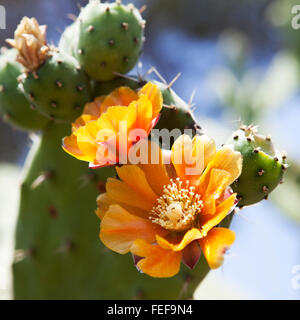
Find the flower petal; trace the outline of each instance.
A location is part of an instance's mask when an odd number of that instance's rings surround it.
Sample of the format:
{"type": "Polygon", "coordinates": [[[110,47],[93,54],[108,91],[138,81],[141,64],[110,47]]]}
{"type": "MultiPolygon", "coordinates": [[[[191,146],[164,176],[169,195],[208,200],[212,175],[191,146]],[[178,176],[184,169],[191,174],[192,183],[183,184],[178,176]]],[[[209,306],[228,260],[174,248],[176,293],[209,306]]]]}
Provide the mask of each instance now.
{"type": "Polygon", "coordinates": [[[101,221],[100,232],[100,238],[103,243],[110,249],[118,253],[124,254],[129,252],[131,246],[136,239],[142,239],[150,243],[155,241],[155,235],[159,233],[164,235],[166,231],[159,226],[154,224],[148,219],[144,219],[131,214],[119,205],[111,205],[101,221]]]}
{"type": "Polygon", "coordinates": [[[117,202],[144,210],[148,212],[150,212],[153,207],[153,203],[146,200],[146,199],[142,198],[140,194],[136,192],[124,182],[117,179],[111,178],[107,179],[106,188],[108,194],[111,198],[117,202]]]}
{"type": "MultiPolygon", "coordinates": [[[[137,117],[135,108],[128,106],[130,107],[116,106],[111,106],[113,107],[109,107],[105,113],[103,113],[97,121],[98,121],[99,128],[105,129],[107,130],[111,130],[117,133],[120,129],[120,122],[122,122],[122,125],[125,124],[128,130],[129,130],[136,121],[136,117],[137,117]]],[[[103,141],[97,137],[98,141],[103,141]]]]}
{"type": "Polygon", "coordinates": [[[77,140],[77,144],[79,148],[84,154],[88,156],[91,162],[95,159],[97,148],[98,147],[94,137],[89,133],[86,126],[79,127],[76,133],[77,140]]]}
{"type": "Polygon", "coordinates": [[[100,194],[97,198],[97,203],[98,207],[96,211],[97,216],[101,219],[103,218],[105,214],[108,210],[110,205],[115,204],[121,205],[125,210],[132,214],[143,218],[147,218],[148,220],[149,213],[148,215],[148,211],[135,207],[121,203],[109,197],[108,192],[100,194]]]}
{"type": "Polygon", "coordinates": [[[216,200],[220,198],[228,184],[228,182],[231,176],[228,172],[222,169],[218,169],[214,168],[211,171],[209,183],[204,195],[203,196],[203,200],[204,206],[202,209],[202,215],[211,214],[209,215],[214,215],[215,213],[216,204],[216,200]]]}
{"type": "Polygon", "coordinates": [[[145,140],[141,143],[148,143],[148,160],[146,164],[138,164],[145,174],[148,182],[154,192],[159,195],[159,196],[163,194],[163,186],[170,184],[170,179],[167,173],[166,168],[164,164],[162,151],[159,146],[155,142],[145,140]]]}
{"type": "Polygon", "coordinates": [[[93,159],[91,155],[88,155],[81,151],[78,145],[76,136],[72,134],[73,135],[64,138],[63,141],[63,150],[65,151],[69,154],[80,160],[91,162],[93,159]]]}
{"type": "MultiPolygon", "coordinates": [[[[205,135],[200,135],[202,136],[196,136],[198,141],[203,145],[204,155],[204,167],[206,167],[211,160],[212,160],[216,153],[216,146],[215,141],[211,138],[205,135]]],[[[201,148],[198,149],[201,150],[201,148]]]]}
{"type": "Polygon", "coordinates": [[[172,147],[171,152],[171,160],[176,171],[178,177],[182,179],[183,180],[185,180],[187,175],[186,169],[187,167],[187,163],[191,163],[192,161],[192,140],[189,136],[184,134],[177,138],[172,147]]]}
{"type": "Polygon", "coordinates": [[[163,104],[163,100],[161,92],[158,88],[157,86],[150,82],[148,82],[143,88],[142,87],[138,93],[139,97],[140,97],[143,95],[145,95],[151,103],[152,105],[152,112],[154,119],[158,115],[161,109],[163,104]]]}
{"type": "Polygon", "coordinates": [[[206,237],[199,240],[199,243],[207,261],[210,268],[213,269],[220,267],[223,263],[224,259],[224,255],[226,251],[233,243],[235,239],[235,233],[229,229],[225,228],[213,228],[207,235],[206,237]]]}
{"type": "Polygon", "coordinates": [[[225,146],[220,149],[209,163],[207,167],[201,177],[199,182],[198,193],[204,194],[209,184],[210,180],[210,176],[213,169],[221,169],[226,171],[231,175],[227,182],[227,185],[224,186],[224,188],[232,184],[239,176],[241,172],[242,166],[242,157],[240,153],[233,150],[231,146],[225,146]]]}
{"type": "Polygon", "coordinates": [[[116,169],[117,173],[121,180],[125,182],[129,187],[148,201],[153,203],[153,205],[154,205],[158,197],[153,191],[149,185],[144,172],[143,171],[143,170],[136,165],[125,165],[121,167],[116,167],[116,169]]]}
{"type": "Polygon", "coordinates": [[[206,193],[208,195],[213,195],[215,199],[219,198],[222,193],[223,193],[224,189],[228,186],[228,182],[229,182],[231,178],[231,174],[228,171],[221,169],[212,168],[211,171],[208,187],[207,186],[206,193]]]}
{"type": "Polygon", "coordinates": [[[150,101],[146,96],[142,95],[143,96],[140,96],[138,100],[131,102],[128,108],[132,108],[136,110],[136,117],[135,128],[143,129],[144,130],[148,132],[148,131],[151,126],[152,121],[154,117],[153,114],[152,109],[152,105],[150,101]]]}
{"type": "Polygon", "coordinates": [[[162,248],[174,251],[180,251],[182,250],[189,244],[193,241],[202,238],[202,234],[197,228],[193,228],[189,230],[188,230],[183,237],[180,242],[175,244],[158,235],[156,236],[156,240],[157,242],[162,248]]]}
{"type": "Polygon", "coordinates": [[[108,108],[108,107],[115,106],[126,106],[126,107],[133,101],[138,99],[138,97],[137,93],[128,87],[119,87],[113,91],[103,99],[103,101],[101,104],[100,109],[101,107],[101,112],[105,112],[108,108]]]}
{"type": "Polygon", "coordinates": [[[187,135],[181,135],[175,142],[172,147],[171,159],[176,171],[177,175],[183,180],[189,180],[193,184],[197,184],[198,180],[204,169],[207,164],[215,154],[215,145],[214,141],[210,138],[204,135],[200,136],[196,136],[192,139],[187,135]]]}
{"type": "Polygon", "coordinates": [[[179,272],[180,268],[180,264],[182,256],[182,252],[176,252],[169,250],[163,249],[158,245],[150,244],[143,240],[136,240],[133,244],[130,250],[133,254],[144,258],[140,260],[137,264],[137,266],[141,271],[150,276],[159,278],[170,277],[174,276],[179,272]]]}
{"type": "Polygon", "coordinates": [[[88,114],[84,114],[77,118],[76,120],[73,124],[72,122],[72,132],[75,133],[79,127],[83,126],[90,121],[97,119],[96,117],[88,114]]]}
{"type": "Polygon", "coordinates": [[[85,115],[91,115],[96,117],[94,118],[98,118],[101,114],[103,112],[107,110],[101,109],[101,105],[103,101],[105,98],[105,96],[100,96],[96,98],[95,98],[93,102],[87,103],[84,108],[83,113],[85,115]]]}
{"type": "Polygon", "coordinates": [[[215,226],[217,225],[232,211],[235,204],[236,196],[236,194],[233,194],[229,197],[219,205],[216,207],[215,214],[213,215],[208,215],[210,214],[200,216],[199,223],[200,229],[203,236],[206,236],[209,231],[210,230],[215,226]]]}
{"type": "Polygon", "coordinates": [[[101,219],[102,219],[109,208],[110,205],[114,204],[114,201],[110,198],[106,192],[101,194],[97,197],[97,205],[98,207],[96,211],[97,216],[101,219]]]}

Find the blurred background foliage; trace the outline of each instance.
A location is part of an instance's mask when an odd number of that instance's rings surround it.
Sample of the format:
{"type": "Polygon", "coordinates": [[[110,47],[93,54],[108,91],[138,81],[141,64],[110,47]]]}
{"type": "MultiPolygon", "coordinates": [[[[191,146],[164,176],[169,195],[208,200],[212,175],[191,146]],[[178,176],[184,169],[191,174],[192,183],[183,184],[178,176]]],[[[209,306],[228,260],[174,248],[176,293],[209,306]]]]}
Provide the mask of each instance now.
{"type": "MultiPolygon", "coordinates": [[[[228,298],[233,297],[262,298],[300,298],[300,292],[291,288],[292,266],[300,263],[300,146],[299,142],[300,104],[300,30],[293,30],[291,26],[292,15],[291,8],[299,1],[293,0],[228,0],[224,1],[208,0],[138,0],[133,2],[139,7],[148,6],[143,14],[147,21],[145,49],[141,59],[144,65],[134,72],[144,73],[153,65],[169,82],[178,72],[183,73],[173,87],[187,102],[196,88],[193,102],[196,115],[205,132],[214,137],[219,144],[224,143],[232,130],[236,130],[241,122],[258,124],[263,133],[272,135],[275,144],[288,153],[290,167],[281,186],[271,196],[272,202],[265,202],[240,212],[232,225],[237,234],[237,244],[232,248],[234,259],[228,258],[222,270],[212,272],[198,293],[198,297],[228,298]]],[[[48,40],[56,44],[62,31],[70,23],[72,14],[78,15],[80,5],[84,5],[88,1],[66,0],[5,0],[0,3],[6,7],[7,30],[0,30],[0,41],[3,46],[5,38],[12,37],[17,24],[24,15],[36,17],[40,23],[48,25],[48,40]]],[[[16,204],[14,199],[4,195],[15,195],[20,175],[20,170],[31,143],[27,134],[15,130],[0,119],[0,200],[16,204]],[[15,183],[6,184],[8,175],[15,183]]],[[[0,246],[0,271],[9,266],[10,261],[4,253],[12,249],[12,225],[10,221],[11,231],[0,238],[0,244],[6,241],[7,245],[0,246]]],[[[1,202],[0,215],[0,227],[5,224],[7,212],[15,210],[16,206],[7,204],[4,208],[1,202]]],[[[0,291],[8,286],[7,276],[0,278],[0,291]]],[[[15,215],[11,212],[11,220],[15,215]]]]}

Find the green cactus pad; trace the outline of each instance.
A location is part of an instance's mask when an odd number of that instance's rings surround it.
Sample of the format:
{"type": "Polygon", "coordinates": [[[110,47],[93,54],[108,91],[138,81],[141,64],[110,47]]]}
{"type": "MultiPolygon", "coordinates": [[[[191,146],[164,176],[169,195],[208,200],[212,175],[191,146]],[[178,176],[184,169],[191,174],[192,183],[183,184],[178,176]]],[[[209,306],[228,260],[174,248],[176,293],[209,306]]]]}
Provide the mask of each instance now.
{"type": "Polygon", "coordinates": [[[83,8],[78,18],[80,23],[78,44],[76,56],[81,65],[90,77],[96,80],[103,81],[109,81],[117,76],[113,72],[126,73],[134,67],[139,57],[143,42],[143,33],[144,23],[138,10],[132,5],[125,6],[119,3],[99,3],[99,1],[91,1],[87,6],[83,8]]]}
{"type": "Polygon", "coordinates": [[[124,86],[127,87],[131,88],[133,90],[137,90],[143,86],[146,82],[142,80],[140,81],[135,77],[130,78],[120,77],[116,77],[116,78],[110,81],[103,82],[95,81],[94,86],[94,98],[99,97],[97,96],[107,95],[117,88],[124,86]]]}
{"type": "Polygon", "coordinates": [[[235,150],[241,152],[243,159],[243,166],[241,176],[232,185],[232,189],[237,193],[237,197],[239,200],[238,206],[240,207],[254,204],[268,197],[269,193],[273,191],[278,185],[282,179],[283,173],[286,167],[284,158],[275,151],[270,138],[259,135],[250,127],[242,127],[242,129],[235,132],[229,142],[233,144],[235,150]]]}
{"type": "MultiPolygon", "coordinates": [[[[203,255],[197,265],[192,271],[182,264],[180,274],[172,278],[163,279],[153,278],[138,272],[134,265],[133,260],[130,254],[122,255],[114,253],[103,246],[99,238],[99,219],[94,213],[96,206],[95,200],[99,192],[99,185],[103,189],[103,182],[115,172],[110,168],[105,168],[94,170],[87,168],[85,164],[67,155],[61,148],[61,139],[70,133],[70,126],[53,123],[44,130],[40,142],[32,148],[26,164],[26,176],[21,188],[21,199],[16,234],[16,250],[15,261],[13,265],[14,285],[14,298],[19,299],[164,299],[191,298],[197,286],[210,270],[203,255]]],[[[230,214],[222,223],[223,227],[228,227],[232,216],[230,214]]]]}
{"type": "Polygon", "coordinates": [[[164,106],[161,112],[161,116],[159,122],[155,128],[160,129],[166,129],[171,130],[175,128],[180,129],[183,133],[184,129],[191,129],[196,132],[200,130],[201,128],[197,123],[191,110],[189,105],[185,102],[167,85],[160,82],[154,81],[155,84],[157,84],[162,93],[164,106]]]}
{"type": "Polygon", "coordinates": [[[81,115],[82,110],[85,104],[91,100],[91,91],[90,84],[83,70],[81,70],[75,58],[62,52],[54,52],[47,60],[36,72],[23,75],[19,87],[36,110],[45,115],[51,119],[71,122],[81,115]]]}
{"type": "Polygon", "coordinates": [[[4,118],[5,120],[19,128],[25,130],[38,130],[44,128],[49,121],[48,119],[36,111],[32,109],[30,104],[24,96],[18,89],[18,82],[17,78],[22,74],[22,66],[16,61],[17,53],[16,49],[7,49],[0,57],[0,113],[4,118]]]}

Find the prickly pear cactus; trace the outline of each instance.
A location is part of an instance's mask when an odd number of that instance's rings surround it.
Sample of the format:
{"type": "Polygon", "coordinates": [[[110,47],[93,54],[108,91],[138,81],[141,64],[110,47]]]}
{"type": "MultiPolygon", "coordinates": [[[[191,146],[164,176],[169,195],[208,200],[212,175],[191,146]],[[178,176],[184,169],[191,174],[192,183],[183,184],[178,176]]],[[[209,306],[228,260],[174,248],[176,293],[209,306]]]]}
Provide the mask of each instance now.
{"type": "Polygon", "coordinates": [[[58,46],[59,50],[73,56],[76,56],[76,50],[78,45],[77,45],[79,34],[79,20],[75,20],[70,26],[68,26],[62,34],[58,46]]]}
{"type": "Polygon", "coordinates": [[[16,61],[17,51],[14,49],[7,49],[0,57],[0,113],[6,121],[10,122],[19,128],[26,130],[39,130],[46,126],[49,120],[37,112],[33,110],[30,104],[18,89],[18,82],[17,78],[22,74],[21,65],[16,61]]]}
{"type": "Polygon", "coordinates": [[[13,266],[14,280],[14,294],[16,299],[116,299],[167,299],[190,298],[198,284],[210,270],[203,256],[197,267],[192,272],[185,268],[175,277],[167,279],[155,279],[139,273],[134,266],[131,255],[122,256],[105,249],[98,237],[99,229],[99,221],[94,212],[96,206],[95,201],[99,191],[103,191],[103,182],[115,172],[110,168],[105,168],[94,170],[88,169],[85,163],[76,160],[65,153],[60,147],[62,137],[70,132],[70,126],[52,123],[44,131],[40,142],[35,145],[28,158],[25,178],[22,184],[21,199],[16,235],[16,260],[13,266]]]}
{"type": "Polygon", "coordinates": [[[138,79],[138,78],[134,76],[130,76],[126,77],[119,76],[114,79],[109,81],[101,82],[99,81],[95,81],[94,86],[94,96],[96,97],[109,94],[111,92],[115,89],[119,87],[124,86],[128,87],[134,90],[136,90],[142,87],[142,86],[147,82],[142,79],[138,79]]]}
{"type": "Polygon", "coordinates": [[[182,130],[187,129],[192,129],[198,131],[201,129],[194,117],[192,112],[190,106],[177,95],[167,84],[162,83],[155,81],[161,91],[163,96],[163,101],[165,106],[163,110],[158,124],[156,128],[159,129],[163,129],[165,128],[170,131],[175,128],[178,128],[182,130]]]}
{"type": "Polygon", "coordinates": [[[59,53],[56,48],[48,46],[46,39],[46,26],[40,26],[35,18],[30,19],[25,16],[21,21],[16,30],[14,39],[8,39],[7,42],[18,51],[16,60],[23,65],[23,73],[19,78],[20,83],[19,88],[31,104],[31,106],[42,114],[53,120],[56,119],[70,122],[80,115],[83,107],[85,103],[91,100],[91,91],[89,81],[85,74],[80,68],[75,58],[64,53],[59,53]]]}
{"type": "Polygon", "coordinates": [[[80,22],[76,56],[81,65],[90,77],[96,80],[107,81],[112,79],[116,76],[114,72],[122,73],[126,73],[132,69],[138,60],[143,42],[143,33],[144,23],[138,10],[131,4],[126,6],[117,1],[114,3],[101,3],[96,0],[92,0],[87,6],[83,8],[78,18],[80,22]]]}
{"type": "Polygon", "coordinates": [[[37,70],[33,74],[32,72],[21,77],[20,89],[25,95],[32,105],[41,113],[51,119],[63,120],[71,122],[79,116],[85,103],[91,100],[91,90],[89,82],[83,71],[80,68],[74,57],[61,53],[55,53],[37,70]]]}
{"type": "MultiPolygon", "coordinates": [[[[18,55],[14,57],[24,68],[19,87],[22,93],[38,111],[56,121],[38,122],[43,133],[32,149],[26,164],[24,181],[21,188],[21,198],[16,235],[16,254],[13,266],[14,282],[14,294],[16,299],[164,299],[191,298],[197,286],[210,270],[203,253],[195,269],[183,268],[176,276],[169,278],[153,278],[138,272],[130,254],[120,255],[106,249],[99,239],[99,221],[95,213],[97,196],[103,191],[107,178],[116,174],[112,167],[90,170],[85,162],[78,161],[61,150],[62,138],[69,135],[72,129],[70,123],[80,115],[85,103],[100,95],[108,94],[118,87],[127,86],[136,90],[144,84],[144,80],[116,77],[116,73],[127,73],[135,64],[142,46],[144,22],[138,10],[131,5],[125,6],[120,3],[105,4],[92,0],[81,12],[77,20],[65,31],[59,44],[60,52],[46,44],[46,26],[40,26],[35,19],[24,18],[15,33],[15,39],[7,41],[18,50],[18,55]],[[95,82],[91,93],[90,82],[84,72],[92,79],[106,82],[95,82]]],[[[242,155],[244,162],[242,176],[231,186],[240,196],[240,206],[258,202],[277,186],[285,169],[284,158],[278,156],[268,138],[259,137],[251,126],[235,134],[231,142],[242,155]]],[[[199,128],[188,105],[167,84],[156,82],[163,96],[163,107],[156,129],[192,129],[196,132],[199,128]]],[[[232,212],[219,225],[229,228],[232,212]]],[[[11,94],[16,92],[17,71],[13,76],[11,94]]],[[[5,78],[5,70],[0,70],[0,81],[5,78]]],[[[10,106],[12,112],[18,109],[10,106]]]]}
{"type": "Polygon", "coordinates": [[[256,134],[256,129],[251,126],[247,127],[242,125],[241,129],[234,133],[229,143],[233,143],[235,150],[241,152],[243,159],[243,167],[242,172],[238,180],[233,183],[232,187],[235,193],[237,192],[240,207],[253,204],[268,198],[269,193],[276,188],[281,181],[287,165],[285,163],[285,156],[277,152],[274,148],[271,138],[256,134]]]}

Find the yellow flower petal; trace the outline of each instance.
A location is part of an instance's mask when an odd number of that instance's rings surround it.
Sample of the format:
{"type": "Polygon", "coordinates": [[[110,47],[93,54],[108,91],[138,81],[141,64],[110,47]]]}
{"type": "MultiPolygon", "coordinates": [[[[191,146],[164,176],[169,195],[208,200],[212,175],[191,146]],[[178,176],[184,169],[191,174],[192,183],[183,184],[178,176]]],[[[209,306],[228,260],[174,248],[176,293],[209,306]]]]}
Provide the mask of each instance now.
{"type": "Polygon", "coordinates": [[[210,268],[215,269],[219,267],[223,264],[224,259],[224,255],[226,251],[233,243],[235,239],[235,233],[229,229],[223,228],[213,228],[207,235],[206,237],[199,240],[200,245],[203,252],[210,268]]]}
{"type": "Polygon", "coordinates": [[[170,277],[174,276],[179,272],[182,255],[181,251],[173,252],[175,251],[167,250],[162,248],[158,245],[152,245],[143,240],[136,240],[131,247],[130,251],[137,256],[144,257],[144,259],[142,259],[137,263],[137,267],[144,273],[150,276],[159,278],[170,277]]]}
{"type": "Polygon", "coordinates": [[[212,168],[211,171],[208,187],[207,188],[205,194],[214,196],[215,199],[219,198],[223,191],[228,185],[228,183],[231,179],[231,175],[228,171],[221,169],[212,168]]]}
{"type": "Polygon", "coordinates": [[[191,163],[192,161],[192,140],[189,136],[184,134],[177,138],[172,147],[171,152],[171,160],[176,171],[177,176],[183,180],[187,179],[186,178],[186,170],[187,166],[186,163],[191,163]]]}
{"type": "Polygon", "coordinates": [[[106,213],[102,219],[100,229],[100,238],[103,243],[110,249],[118,253],[124,254],[129,251],[131,246],[136,239],[142,239],[146,241],[152,243],[155,239],[155,235],[159,233],[164,234],[165,232],[162,228],[157,225],[155,225],[148,219],[144,219],[131,214],[119,205],[111,205],[106,213]]]}
{"type": "Polygon", "coordinates": [[[138,100],[131,102],[128,108],[132,108],[132,109],[136,110],[136,116],[135,127],[147,131],[147,134],[152,120],[154,118],[152,110],[152,105],[150,101],[147,97],[142,95],[143,96],[140,96],[138,100]]]}
{"type": "Polygon", "coordinates": [[[83,152],[80,149],[77,143],[77,137],[72,134],[73,135],[64,138],[63,141],[63,150],[74,157],[80,160],[87,161],[89,162],[93,159],[91,155],[87,155],[83,152]]]}
{"type": "Polygon", "coordinates": [[[96,155],[97,149],[97,144],[94,138],[88,131],[86,126],[83,126],[78,129],[76,133],[77,140],[77,144],[80,150],[92,160],[93,158],[94,160],[96,155]]]}
{"type": "Polygon", "coordinates": [[[78,118],[76,120],[72,125],[72,131],[75,135],[79,127],[86,125],[88,122],[96,119],[96,117],[92,115],[87,114],[83,114],[78,118]]]}
{"type": "Polygon", "coordinates": [[[232,211],[236,198],[236,194],[233,194],[229,197],[219,205],[217,206],[215,210],[215,214],[211,215],[208,214],[204,215],[200,215],[199,224],[201,232],[204,236],[215,226],[219,224],[227,215],[229,213],[232,211]]]}
{"type": "Polygon", "coordinates": [[[109,208],[110,205],[114,204],[114,203],[113,199],[110,198],[107,193],[101,193],[97,198],[97,203],[98,207],[96,211],[97,216],[101,219],[102,219],[109,208]]]}
{"type": "Polygon", "coordinates": [[[240,153],[235,151],[229,146],[225,146],[220,149],[209,163],[203,174],[200,179],[199,184],[198,193],[204,194],[209,184],[210,180],[210,176],[213,169],[221,169],[226,171],[231,175],[227,182],[227,185],[224,185],[224,189],[225,188],[233,183],[239,176],[241,172],[242,166],[242,157],[240,153]]]}
{"type": "MultiPolygon", "coordinates": [[[[98,120],[98,125],[100,129],[106,129],[111,130],[115,132],[119,132],[120,126],[120,122],[121,122],[126,125],[127,129],[129,130],[136,121],[136,112],[135,108],[131,107],[113,106],[108,109],[104,114],[102,114],[98,120]]],[[[101,141],[101,140],[98,135],[96,140],[101,141]]]]}
{"type": "Polygon", "coordinates": [[[164,164],[162,151],[159,146],[155,143],[150,141],[144,140],[142,143],[148,144],[148,160],[147,164],[138,164],[145,174],[148,182],[154,192],[159,196],[163,194],[163,186],[170,184],[170,179],[167,173],[166,168],[164,164]]]}
{"type": "Polygon", "coordinates": [[[154,205],[158,197],[153,191],[149,185],[147,180],[145,174],[142,169],[135,165],[125,165],[121,167],[116,167],[116,170],[118,175],[122,181],[126,183],[129,187],[137,193],[143,198],[154,205]]]}
{"type": "Polygon", "coordinates": [[[142,88],[141,88],[138,94],[140,98],[142,95],[146,96],[151,103],[152,105],[152,113],[154,119],[159,113],[161,109],[163,104],[163,100],[162,95],[160,91],[157,86],[150,82],[149,82],[142,88]]]}
{"type": "Polygon", "coordinates": [[[108,108],[108,107],[115,106],[126,106],[126,107],[133,101],[138,99],[138,97],[137,93],[128,87],[119,87],[113,91],[103,99],[103,101],[101,104],[100,109],[101,107],[101,112],[105,112],[108,108]]]}
{"type": "Polygon", "coordinates": [[[211,160],[212,160],[216,153],[216,146],[215,141],[211,138],[205,135],[200,135],[202,136],[197,136],[195,137],[197,140],[199,144],[204,145],[202,146],[204,147],[198,147],[198,150],[202,150],[202,148],[203,148],[204,152],[204,169],[208,164],[211,160]]]}
{"type": "Polygon", "coordinates": [[[142,195],[136,192],[124,182],[113,178],[109,178],[106,184],[106,189],[108,194],[111,198],[119,203],[123,203],[127,205],[141,209],[150,212],[153,207],[153,203],[148,201],[141,196],[142,195]]]}
{"type": "Polygon", "coordinates": [[[103,101],[105,98],[105,96],[102,96],[95,98],[93,102],[87,103],[84,108],[83,113],[85,115],[91,115],[95,117],[96,119],[100,116],[102,112],[106,111],[106,109],[102,108],[101,110],[101,105],[103,101]]]}
{"type": "Polygon", "coordinates": [[[197,184],[200,176],[207,165],[215,155],[215,145],[214,141],[210,138],[204,135],[200,136],[196,136],[192,139],[187,135],[181,135],[175,142],[172,147],[171,159],[176,171],[177,175],[183,180],[189,180],[193,185],[197,184]]]}
{"type": "Polygon", "coordinates": [[[103,218],[105,214],[108,210],[110,205],[115,204],[121,205],[125,210],[132,214],[143,218],[147,218],[148,220],[149,213],[148,215],[148,211],[119,202],[109,197],[108,192],[100,194],[97,198],[97,203],[98,207],[96,211],[97,216],[101,219],[103,218]]]}
{"type": "Polygon", "coordinates": [[[203,208],[201,210],[201,215],[214,215],[216,210],[216,200],[214,196],[212,195],[207,195],[203,201],[203,208]]]}

